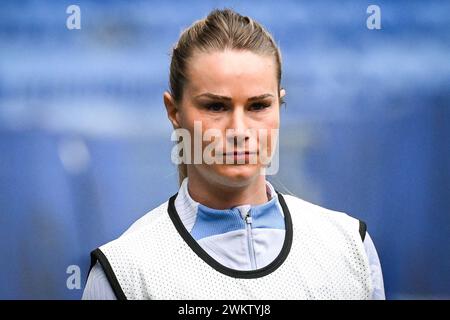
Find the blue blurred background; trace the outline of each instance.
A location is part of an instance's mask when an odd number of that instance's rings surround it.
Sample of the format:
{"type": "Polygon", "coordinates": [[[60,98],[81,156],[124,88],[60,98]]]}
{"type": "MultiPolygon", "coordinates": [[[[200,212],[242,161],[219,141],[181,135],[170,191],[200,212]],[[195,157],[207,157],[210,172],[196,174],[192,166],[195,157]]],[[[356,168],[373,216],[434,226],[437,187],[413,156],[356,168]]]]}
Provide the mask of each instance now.
{"type": "Polygon", "coordinates": [[[350,214],[366,221],[379,253],[383,269],[387,299],[450,299],[450,19],[450,1],[172,1],[2,1],[0,9],[0,299],[77,299],[81,297],[89,265],[89,251],[117,237],[134,221],[177,191],[177,170],[170,160],[171,130],[162,101],[162,92],[168,88],[169,52],[182,30],[214,8],[231,7],[258,20],[272,32],[282,50],[284,64],[283,85],[287,91],[287,107],[283,108],[280,148],[280,172],[270,179],[281,192],[289,191],[306,200],[350,214]],[[381,31],[366,28],[367,8],[371,3],[381,7],[381,31]],[[66,7],[75,3],[81,7],[81,30],[68,30],[66,7]],[[81,288],[72,289],[67,286],[68,268],[71,264],[81,268],[81,288]]]}

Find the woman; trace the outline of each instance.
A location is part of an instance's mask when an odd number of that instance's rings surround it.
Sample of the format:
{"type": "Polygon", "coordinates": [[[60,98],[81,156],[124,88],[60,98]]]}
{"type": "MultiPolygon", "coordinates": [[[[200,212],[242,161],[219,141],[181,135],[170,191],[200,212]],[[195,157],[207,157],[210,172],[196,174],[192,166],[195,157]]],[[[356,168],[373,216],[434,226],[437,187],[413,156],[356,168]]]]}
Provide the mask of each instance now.
{"type": "MultiPolygon", "coordinates": [[[[183,32],[173,51],[170,72],[170,91],[163,94],[168,116],[174,128],[191,136],[214,131],[215,149],[209,154],[219,161],[187,161],[186,154],[199,152],[183,135],[181,147],[185,163],[179,164],[180,186],[178,193],[137,221],[124,235],[91,253],[92,266],[83,298],[91,299],[384,299],[384,292],[380,265],[374,245],[366,231],[364,223],[345,214],[325,209],[290,195],[283,195],[277,192],[262,173],[267,165],[259,155],[266,154],[273,155],[276,142],[274,136],[266,134],[265,144],[259,133],[276,131],[279,127],[280,109],[285,92],[280,86],[281,76],[281,58],[279,50],[270,34],[258,23],[231,10],[214,10],[204,19],[196,22],[183,32]]],[[[209,139],[202,139],[200,153],[206,158],[209,139]]]]}

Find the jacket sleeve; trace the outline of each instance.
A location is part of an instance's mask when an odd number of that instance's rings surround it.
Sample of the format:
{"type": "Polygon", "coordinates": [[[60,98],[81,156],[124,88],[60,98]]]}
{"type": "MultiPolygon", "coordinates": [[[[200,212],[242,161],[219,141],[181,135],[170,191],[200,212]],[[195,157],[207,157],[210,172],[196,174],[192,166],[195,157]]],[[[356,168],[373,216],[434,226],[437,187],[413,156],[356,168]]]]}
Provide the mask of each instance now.
{"type": "Polygon", "coordinates": [[[374,244],[369,234],[367,232],[364,241],[364,245],[366,253],[368,257],[372,282],[374,290],[372,296],[372,300],[385,300],[385,295],[383,278],[381,266],[379,258],[374,244]]]}
{"type": "Polygon", "coordinates": [[[82,300],[117,300],[112,288],[100,264],[97,262],[90,271],[86,285],[83,293],[82,300]]]}

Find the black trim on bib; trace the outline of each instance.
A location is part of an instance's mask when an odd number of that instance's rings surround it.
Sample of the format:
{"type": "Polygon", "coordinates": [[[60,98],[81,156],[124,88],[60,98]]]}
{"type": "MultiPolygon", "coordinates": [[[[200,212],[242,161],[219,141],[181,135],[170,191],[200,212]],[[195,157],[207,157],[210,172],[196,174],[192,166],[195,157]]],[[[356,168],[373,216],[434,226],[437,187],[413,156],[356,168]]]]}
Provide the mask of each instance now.
{"type": "Polygon", "coordinates": [[[366,237],[367,226],[365,222],[361,220],[359,220],[359,232],[362,240],[364,243],[365,235],[366,237]]]}
{"type": "Polygon", "coordinates": [[[119,300],[128,300],[122,289],[119,283],[109,262],[104,254],[99,248],[91,252],[91,264],[90,271],[95,264],[97,260],[101,265],[109,283],[118,301],[119,300]]]}
{"type": "Polygon", "coordinates": [[[262,268],[254,270],[237,270],[224,266],[211,257],[197,242],[186,229],[177,212],[174,204],[178,193],[174,195],[169,199],[168,208],[168,212],[171,219],[178,232],[189,246],[199,257],[216,270],[231,277],[238,278],[248,278],[246,279],[263,277],[273,272],[283,264],[289,253],[292,245],[293,233],[291,215],[283,197],[277,190],[279,202],[284,212],[285,224],[285,237],[282,249],[277,257],[268,265],[262,268]]]}

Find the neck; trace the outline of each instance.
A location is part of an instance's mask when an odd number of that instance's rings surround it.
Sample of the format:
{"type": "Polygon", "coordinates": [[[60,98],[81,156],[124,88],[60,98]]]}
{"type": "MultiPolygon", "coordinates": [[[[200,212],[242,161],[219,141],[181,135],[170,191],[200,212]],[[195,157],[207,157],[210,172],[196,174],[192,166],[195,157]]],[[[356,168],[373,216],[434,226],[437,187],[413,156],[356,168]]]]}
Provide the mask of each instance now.
{"type": "Polygon", "coordinates": [[[189,194],[193,200],[211,208],[222,210],[241,205],[249,204],[253,206],[263,204],[269,201],[266,189],[266,181],[264,175],[260,175],[248,184],[243,186],[235,187],[226,186],[221,184],[212,182],[202,178],[201,175],[190,172],[189,174],[188,187],[189,194]]]}

